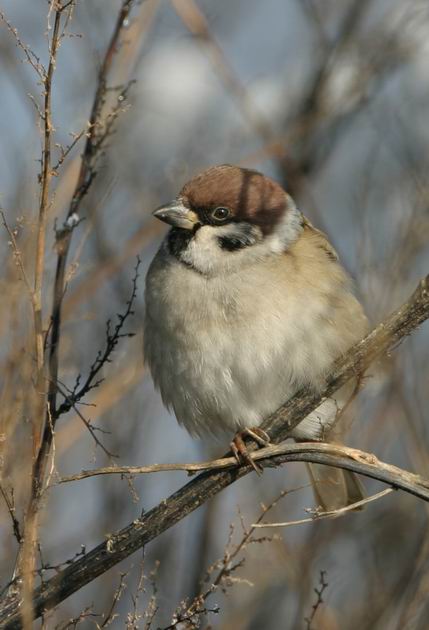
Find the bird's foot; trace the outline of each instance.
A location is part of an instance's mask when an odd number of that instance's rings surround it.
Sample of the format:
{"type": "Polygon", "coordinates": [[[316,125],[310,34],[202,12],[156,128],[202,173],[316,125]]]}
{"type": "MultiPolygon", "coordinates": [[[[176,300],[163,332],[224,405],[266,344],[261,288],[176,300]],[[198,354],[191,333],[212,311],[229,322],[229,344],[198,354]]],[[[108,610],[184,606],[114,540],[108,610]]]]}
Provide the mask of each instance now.
{"type": "Polygon", "coordinates": [[[248,436],[252,438],[259,446],[264,447],[269,446],[271,442],[269,437],[267,433],[262,429],[258,427],[248,428],[244,429],[243,433],[248,436]]]}
{"type": "Polygon", "coordinates": [[[263,471],[262,466],[255,461],[254,461],[249,452],[244,439],[246,437],[252,438],[256,443],[260,447],[268,446],[270,442],[269,438],[266,432],[256,426],[255,428],[246,428],[236,433],[230,445],[234,456],[239,464],[245,463],[250,465],[259,476],[263,471]]]}

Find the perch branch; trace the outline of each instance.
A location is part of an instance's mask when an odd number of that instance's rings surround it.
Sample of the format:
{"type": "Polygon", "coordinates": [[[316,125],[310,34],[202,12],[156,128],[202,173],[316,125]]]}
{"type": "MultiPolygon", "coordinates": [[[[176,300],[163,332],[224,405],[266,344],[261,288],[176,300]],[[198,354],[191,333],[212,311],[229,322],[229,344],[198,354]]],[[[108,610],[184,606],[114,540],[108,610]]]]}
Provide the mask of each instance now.
{"type": "MultiPolygon", "coordinates": [[[[296,444],[282,443],[278,445],[271,445],[253,452],[252,459],[260,461],[265,468],[294,461],[321,463],[331,466],[345,468],[389,484],[412,494],[424,500],[429,501],[429,481],[419,476],[379,460],[374,455],[352,448],[331,443],[304,442],[296,444]]],[[[64,483],[81,480],[93,476],[111,474],[132,475],[181,470],[190,473],[231,468],[237,468],[237,461],[233,456],[210,461],[194,463],[160,464],[139,467],[113,466],[83,471],[77,474],[61,478],[58,483],[64,483]]]]}

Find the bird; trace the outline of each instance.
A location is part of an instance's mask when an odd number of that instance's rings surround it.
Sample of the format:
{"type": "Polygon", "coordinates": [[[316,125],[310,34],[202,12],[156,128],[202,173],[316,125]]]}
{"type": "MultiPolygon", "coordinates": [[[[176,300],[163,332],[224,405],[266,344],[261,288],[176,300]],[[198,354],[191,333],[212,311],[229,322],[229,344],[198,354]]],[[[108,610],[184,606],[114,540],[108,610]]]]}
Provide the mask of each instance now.
{"type": "MultiPolygon", "coordinates": [[[[238,460],[253,463],[247,452],[245,437],[250,436],[259,444],[267,444],[268,436],[259,428],[262,422],[303,387],[321,393],[330,365],[368,332],[368,322],[362,306],[354,294],[353,284],[327,237],[302,214],[291,197],[278,182],[256,170],[228,164],[208,167],[188,181],[173,201],[156,209],[152,215],[171,226],[148,269],[145,286],[144,359],[165,405],[192,436],[230,432],[235,436],[230,445],[238,460]]],[[[361,482],[353,472],[316,464],[307,464],[316,503],[325,512],[361,501],[365,495],[361,482]]],[[[291,435],[296,441],[341,441],[346,423],[341,411],[350,399],[355,385],[348,383],[297,424],[291,435]]]]}

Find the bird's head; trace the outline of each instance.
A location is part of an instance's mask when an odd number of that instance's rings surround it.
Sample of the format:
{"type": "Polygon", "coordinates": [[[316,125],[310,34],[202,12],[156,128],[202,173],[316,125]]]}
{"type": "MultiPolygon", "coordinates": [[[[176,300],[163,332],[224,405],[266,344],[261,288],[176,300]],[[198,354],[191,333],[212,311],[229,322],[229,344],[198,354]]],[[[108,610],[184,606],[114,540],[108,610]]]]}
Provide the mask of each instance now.
{"type": "Polygon", "coordinates": [[[280,254],[297,238],[302,228],[302,218],[290,196],[272,179],[256,171],[231,165],[219,165],[207,169],[186,183],[174,201],[155,210],[154,216],[172,226],[166,242],[169,252],[186,265],[203,274],[214,275],[232,271],[271,255],[280,254]]]}

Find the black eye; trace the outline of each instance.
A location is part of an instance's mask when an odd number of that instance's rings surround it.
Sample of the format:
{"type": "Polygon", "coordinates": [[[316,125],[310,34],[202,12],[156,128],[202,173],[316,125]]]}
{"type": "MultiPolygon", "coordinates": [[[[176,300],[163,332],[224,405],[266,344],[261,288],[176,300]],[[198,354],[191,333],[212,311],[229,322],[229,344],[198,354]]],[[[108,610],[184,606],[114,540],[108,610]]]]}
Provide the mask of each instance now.
{"type": "Polygon", "coordinates": [[[229,209],[225,207],[218,207],[212,211],[211,216],[217,221],[224,221],[229,217],[231,213],[229,209]]]}

